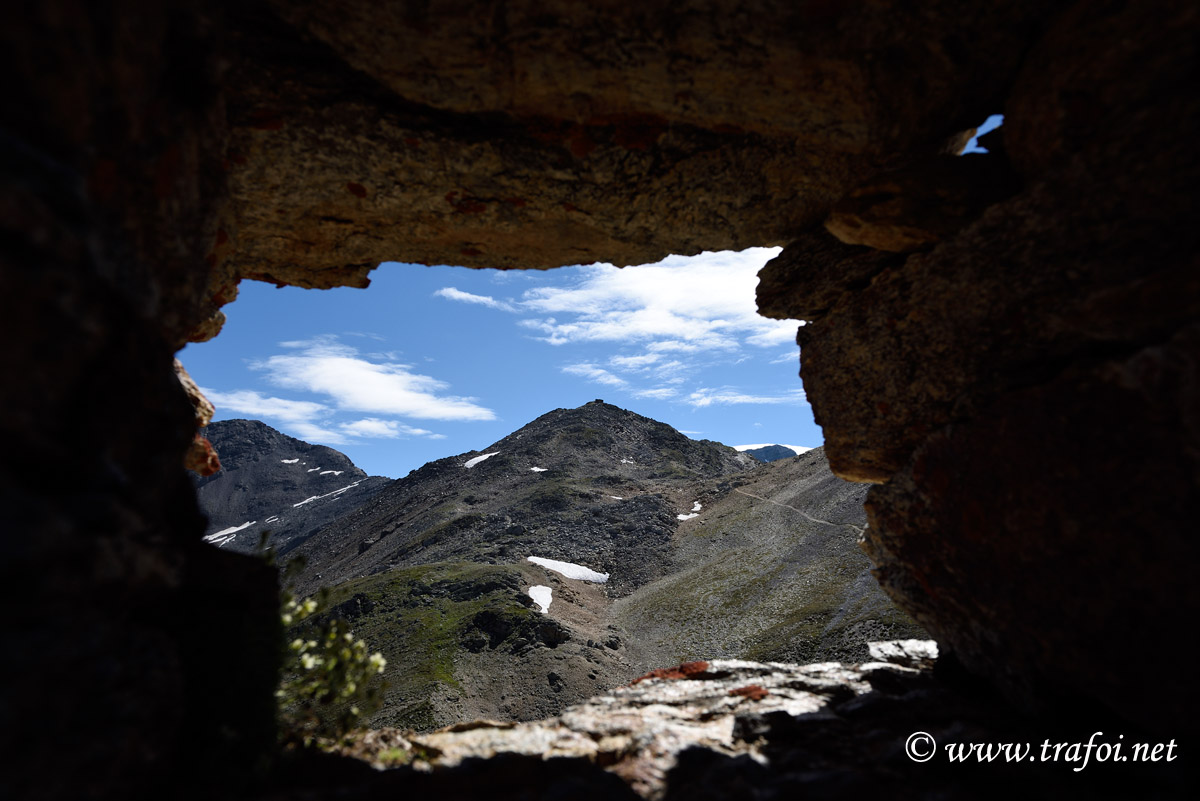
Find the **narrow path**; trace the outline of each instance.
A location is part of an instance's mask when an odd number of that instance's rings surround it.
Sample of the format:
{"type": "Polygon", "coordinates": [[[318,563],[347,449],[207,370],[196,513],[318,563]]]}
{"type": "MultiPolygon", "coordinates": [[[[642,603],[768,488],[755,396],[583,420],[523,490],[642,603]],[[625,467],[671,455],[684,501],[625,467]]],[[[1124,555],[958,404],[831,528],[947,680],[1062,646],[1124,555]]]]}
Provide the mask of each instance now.
{"type": "Polygon", "coordinates": [[[845,523],[839,524],[813,517],[806,512],[800,509],[786,504],[782,504],[768,498],[750,493],[735,487],[734,491],[740,494],[791,510],[798,513],[810,521],[816,523],[836,527],[846,527],[851,529],[862,535],[865,531],[865,527],[860,527],[853,524],[845,523]]]}

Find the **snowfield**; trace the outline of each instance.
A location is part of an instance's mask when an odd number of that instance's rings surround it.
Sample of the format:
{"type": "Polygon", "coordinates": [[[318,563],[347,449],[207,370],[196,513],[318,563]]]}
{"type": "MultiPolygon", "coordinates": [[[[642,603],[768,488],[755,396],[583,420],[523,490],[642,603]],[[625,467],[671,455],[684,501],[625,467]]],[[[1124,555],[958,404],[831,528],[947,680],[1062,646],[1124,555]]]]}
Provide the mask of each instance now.
{"type": "Polygon", "coordinates": [[[552,588],[544,585],[536,585],[530,587],[527,592],[530,597],[540,608],[539,612],[547,613],[552,601],[552,588]]]}
{"type": "Polygon", "coordinates": [[[300,461],[298,457],[293,459],[283,459],[279,461],[284,464],[295,464],[300,461]]]}
{"type": "Polygon", "coordinates": [[[333,491],[324,495],[312,496],[298,503],[293,504],[293,508],[304,505],[313,501],[335,496],[360,484],[362,479],[351,484],[333,491]]]}
{"type": "Polygon", "coordinates": [[[462,466],[466,468],[471,468],[491,457],[498,454],[500,452],[494,452],[481,455],[468,460],[462,466]]]}
{"type": "Polygon", "coordinates": [[[597,583],[606,583],[609,577],[609,573],[600,573],[584,566],[572,563],[540,557],[529,556],[528,561],[558,573],[568,578],[597,583]]]}
{"type": "Polygon", "coordinates": [[[237,532],[241,531],[256,523],[258,521],[249,521],[241,525],[224,529],[213,533],[204,537],[204,541],[220,547],[235,538],[237,532]]]}

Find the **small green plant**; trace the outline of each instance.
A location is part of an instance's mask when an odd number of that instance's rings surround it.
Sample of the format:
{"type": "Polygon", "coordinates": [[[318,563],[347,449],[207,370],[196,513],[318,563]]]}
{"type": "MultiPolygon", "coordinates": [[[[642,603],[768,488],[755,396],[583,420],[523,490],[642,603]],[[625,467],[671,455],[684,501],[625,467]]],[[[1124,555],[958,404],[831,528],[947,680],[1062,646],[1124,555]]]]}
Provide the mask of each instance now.
{"type": "Polygon", "coordinates": [[[286,644],[280,685],[276,695],[279,700],[281,735],[285,742],[301,742],[307,746],[317,738],[336,738],[353,728],[362,716],[368,715],[378,709],[382,699],[382,687],[376,678],[385,671],[386,661],[380,652],[371,653],[363,640],[354,638],[346,621],[332,616],[317,617],[324,603],[312,598],[298,599],[286,591],[283,595],[281,617],[284,627],[302,633],[286,644]]]}

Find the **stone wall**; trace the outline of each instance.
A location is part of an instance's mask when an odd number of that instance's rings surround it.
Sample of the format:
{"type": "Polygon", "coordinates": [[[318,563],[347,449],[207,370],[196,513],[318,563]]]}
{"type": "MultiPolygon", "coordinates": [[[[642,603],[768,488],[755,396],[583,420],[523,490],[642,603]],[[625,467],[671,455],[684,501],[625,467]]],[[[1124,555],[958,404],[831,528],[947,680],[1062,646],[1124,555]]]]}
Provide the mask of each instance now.
{"type": "Polygon", "coordinates": [[[1063,690],[1151,726],[1178,727],[1195,701],[1187,676],[1158,671],[1199,600],[1184,574],[1196,555],[1186,527],[1200,503],[1195,165],[1197,12],[1188,4],[872,2],[560,3],[361,2],[52,0],[0,10],[0,43],[8,90],[0,115],[3,165],[0,419],[5,601],[14,614],[4,675],[2,750],[14,757],[0,794],[72,798],[138,794],[190,770],[215,783],[244,780],[269,741],[275,592],[268,570],[209,552],[182,467],[196,420],[171,361],[181,344],[214,336],[243,276],[309,287],[362,286],[380,260],[538,268],[599,260],[628,264],[710,249],[789,244],[762,276],[763,313],[802,318],[803,378],[837,472],[873,484],[867,542],[884,587],[970,669],[1034,708],[1063,690]],[[952,160],[968,129],[999,110],[1007,120],[989,156],[952,160]],[[1152,691],[1180,702],[1149,705],[1152,691]]]}

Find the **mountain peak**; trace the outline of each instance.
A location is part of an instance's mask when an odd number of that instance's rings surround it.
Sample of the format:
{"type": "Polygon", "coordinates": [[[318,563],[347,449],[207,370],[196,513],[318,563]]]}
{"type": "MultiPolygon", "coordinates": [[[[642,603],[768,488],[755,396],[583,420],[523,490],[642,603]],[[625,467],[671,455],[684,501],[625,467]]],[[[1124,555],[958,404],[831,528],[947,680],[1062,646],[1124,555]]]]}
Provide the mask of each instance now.
{"type": "Polygon", "coordinates": [[[755,460],[719,443],[705,440],[692,440],[669,425],[597,399],[575,408],[560,408],[548,412],[478,453],[495,453],[498,457],[489,459],[492,470],[512,461],[533,461],[525,469],[569,469],[574,473],[616,474],[628,477],[662,477],[668,473],[699,478],[709,478],[741,471],[754,466],[755,460]]]}
{"type": "Polygon", "coordinates": [[[291,541],[313,531],[365,501],[389,481],[383,477],[370,477],[345,455],[335,449],[298,440],[256,420],[236,419],[214,422],[201,431],[221,456],[222,470],[208,477],[192,476],[199,499],[209,518],[206,540],[220,547],[245,552],[255,551],[264,535],[269,534],[273,548],[284,549],[291,541]]]}

